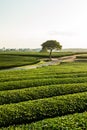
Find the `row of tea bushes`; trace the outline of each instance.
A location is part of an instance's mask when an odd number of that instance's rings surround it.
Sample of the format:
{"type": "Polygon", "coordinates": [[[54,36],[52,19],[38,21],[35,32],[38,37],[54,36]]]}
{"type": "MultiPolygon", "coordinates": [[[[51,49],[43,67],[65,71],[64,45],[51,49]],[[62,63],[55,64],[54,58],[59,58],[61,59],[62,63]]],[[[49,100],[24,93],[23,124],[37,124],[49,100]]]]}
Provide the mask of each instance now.
{"type": "Polygon", "coordinates": [[[78,112],[82,112],[87,110],[87,92],[83,92],[85,93],[81,93],[69,95],[54,97],[50,98],[46,98],[37,100],[30,101],[18,103],[19,104],[2,105],[0,107],[0,127],[3,127],[11,125],[16,124],[28,123],[40,120],[51,117],[67,115],[68,114],[72,114],[78,112]]]}
{"type": "Polygon", "coordinates": [[[10,71],[12,70],[8,71],[10,70],[6,71],[7,70],[3,71],[0,71],[0,79],[2,79],[4,81],[9,79],[9,81],[11,77],[11,81],[12,80],[16,79],[17,81],[17,78],[22,79],[20,78],[30,77],[28,78],[33,77],[37,77],[41,76],[41,77],[45,76],[49,76],[56,75],[56,74],[62,76],[63,78],[64,74],[68,75],[66,74],[72,74],[73,76],[74,72],[76,75],[76,73],[78,74],[83,73],[87,73],[87,66],[86,62],[84,65],[84,63],[80,63],[80,66],[79,63],[66,63],[68,64],[60,65],[62,64],[55,66],[49,66],[35,69],[27,70],[14,70],[10,71]],[[63,75],[63,76],[61,75],[62,73],[63,75]]]}
{"type": "Polygon", "coordinates": [[[87,62],[87,55],[78,55],[80,56],[76,56],[76,58],[75,62],[87,62]]]}
{"type": "MultiPolygon", "coordinates": [[[[39,62],[41,58],[48,58],[49,53],[44,54],[46,53],[37,53],[39,52],[32,53],[28,54],[30,53],[26,53],[22,54],[22,51],[20,54],[16,52],[17,53],[13,52],[14,53],[3,52],[5,53],[0,53],[0,69],[5,69],[19,66],[26,65],[34,64],[39,62]]],[[[77,53],[67,52],[60,52],[58,53],[53,53],[52,56],[54,58],[62,57],[63,56],[67,56],[72,55],[77,53]]]]}
{"type": "Polygon", "coordinates": [[[25,56],[13,55],[8,54],[10,55],[6,54],[8,55],[5,54],[0,54],[0,69],[5,69],[9,68],[16,67],[24,65],[29,65],[37,63],[40,61],[38,58],[25,56]]]}
{"type": "Polygon", "coordinates": [[[83,55],[79,55],[75,57],[78,58],[79,60],[79,58],[83,59],[87,59],[87,54],[83,55]]]}
{"type": "Polygon", "coordinates": [[[1,91],[0,94],[0,105],[5,104],[16,103],[24,101],[39,99],[48,97],[57,96],[68,94],[78,93],[79,92],[83,92],[87,91],[87,83],[74,83],[72,84],[66,84],[54,85],[44,86],[29,88],[15,90],[1,91]]]}
{"type": "MultiPolygon", "coordinates": [[[[33,75],[29,75],[29,73],[26,75],[21,76],[23,75],[19,76],[16,75],[14,78],[12,74],[12,77],[9,78],[9,77],[4,78],[6,77],[1,77],[0,80],[0,82],[15,81],[22,80],[26,80],[37,79],[41,79],[48,78],[46,79],[51,78],[69,78],[67,77],[71,78],[72,76],[72,78],[83,77],[87,77],[87,72],[82,72],[84,73],[72,73],[58,74],[59,73],[53,74],[55,73],[48,74],[44,75],[46,74],[41,75],[43,74],[39,74],[35,76],[33,73],[33,75]]],[[[10,74],[10,76],[11,76],[11,75],[10,74]]]]}
{"type": "Polygon", "coordinates": [[[56,78],[42,79],[27,80],[13,81],[5,82],[1,82],[0,85],[0,91],[7,90],[19,89],[24,88],[34,87],[41,86],[49,85],[58,84],[62,84],[77,83],[82,83],[87,82],[87,77],[81,77],[73,78],[75,77],[71,78],[56,78]]]}
{"type": "MultiPolygon", "coordinates": [[[[45,67],[29,70],[25,70],[17,71],[18,70],[12,71],[0,71],[0,79],[3,79],[0,83],[0,101],[2,105],[0,105],[0,127],[4,127],[6,126],[19,124],[21,125],[24,123],[29,123],[37,121],[48,118],[52,118],[58,116],[63,116],[67,115],[71,113],[72,114],[78,112],[82,112],[87,111],[87,91],[87,86],[86,88],[87,82],[87,76],[86,78],[87,70],[87,64],[85,63],[86,64],[80,63],[82,64],[76,63],[65,63],[57,66],[53,66],[45,67]],[[7,80],[10,79],[12,80],[7,80]],[[7,82],[4,81],[6,80],[7,82]],[[82,93],[77,93],[80,92],[82,93]],[[77,94],[72,94],[75,93],[77,94]],[[65,96],[63,95],[66,94],[65,96]]],[[[20,129],[26,129],[25,125],[20,129]]],[[[12,129],[15,129],[15,127],[12,127],[12,129]]],[[[46,129],[47,130],[48,128],[47,129],[43,127],[42,129],[46,129]]],[[[31,130],[34,128],[32,126],[31,130]]],[[[86,121],[83,122],[86,124],[86,121]]],[[[55,126],[54,129],[56,129],[55,126]]]]}
{"type": "MultiPolygon", "coordinates": [[[[10,56],[22,56],[31,57],[35,57],[46,58],[47,56],[47,59],[49,55],[48,51],[47,53],[36,52],[32,52],[26,51],[28,52],[18,51],[20,52],[10,51],[11,52],[7,51],[9,52],[5,51],[7,52],[3,51],[5,52],[0,52],[1,57],[2,56],[5,55],[3,56],[7,55],[6,56],[12,55],[10,56]]],[[[76,54],[83,54],[83,52],[53,52],[52,55],[55,59],[57,57],[68,56],[76,54]]]]}
{"type": "Polygon", "coordinates": [[[39,121],[35,123],[28,124],[24,125],[26,124],[14,126],[10,126],[7,128],[1,128],[0,130],[86,130],[87,128],[87,112],[83,112],[85,113],[77,113],[70,115],[68,115],[60,117],[45,119],[41,121],[39,121]]]}

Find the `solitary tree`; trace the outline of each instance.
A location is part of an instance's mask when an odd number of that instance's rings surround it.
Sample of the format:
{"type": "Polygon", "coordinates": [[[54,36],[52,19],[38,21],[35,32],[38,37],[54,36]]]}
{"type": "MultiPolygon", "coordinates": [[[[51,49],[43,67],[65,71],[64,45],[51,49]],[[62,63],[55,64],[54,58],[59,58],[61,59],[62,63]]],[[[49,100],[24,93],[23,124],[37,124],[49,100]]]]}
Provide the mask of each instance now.
{"type": "Polygon", "coordinates": [[[59,42],[58,42],[55,40],[49,40],[45,42],[41,45],[42,47],[42,51],[45,47],[45,49],[49,50],[49,57],[51,61],[52,50],[53,51],[54,49],[58,50],[62,49],[62,47],[59,42]]]}

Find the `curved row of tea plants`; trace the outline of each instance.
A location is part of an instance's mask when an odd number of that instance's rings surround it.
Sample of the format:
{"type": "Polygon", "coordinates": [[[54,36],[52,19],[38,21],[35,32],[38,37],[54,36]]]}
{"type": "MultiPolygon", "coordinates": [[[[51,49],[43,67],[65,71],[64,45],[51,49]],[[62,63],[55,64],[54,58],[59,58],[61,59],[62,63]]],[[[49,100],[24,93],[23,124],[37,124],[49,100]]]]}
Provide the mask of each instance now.
{"type": "Polygon", "coordinates": [[[28,88],[32,87],[43,86],[57,84],[62,84],[77,83],[83,83],[87,82],[87,77],[78,77],[76,78],[56,78],[42,79],[27,80],[13,81],[5,82],[1,82],[0,85],[0,91],[7,90],[19,89],[24,88],[28,88]]]}
{"type": "Polygon", "coordinates": [[[79,60],[79,58],[83,59],[87,59],[87,54],[81,54],[83,55],[79,55],[75,57],[78,58],[79,60]]]}
{"type": "MultiPolygon", "coordinates": [[[[49,66],[35,69],[31,70],[25,70],[17,71],[19,70],[9,71],[0,71],[0,103],[3,105],[0,105],[0,127],[4,126],[3,127],[16,124],[29,123],[51,117],[53,118],[53,117],[76,113],[77,112],[82,112],[87,111],[87,64],[85,63],[86,64],[80,63],[82,64],[76,63],[65,63],[57,66],[49,66]]],[[[13,129],[15,129],[14,126],[13,129]]]]}
{"type": "Polygon", "coordinates": [[[76,57],[75,61],[78,62],[87,62],[87,54],[81,54],[83,55],[76,56],[76,57]]]}
{"type": "MultiPolygon", "coordinates": [[[[28,53],[24,52],[26,53],[20,52],[22,53],[18,52],[4,52],[0,53],[0,69],[5,69],[9,68],[16,67],[24,65],[29,65],[34,64],[39,62],[41,58],[48,58],[49,57],[49,53],[44,53],[36,52],[34,53],[30,52],[32,53],[26,52],[28,53]]],[[[58,53],[53,53],[52,57],[55,58],[61,57],[64,56],[69,56],[77,53],[67,52],[61,52],[63,53],[60,52],[58,53]]]]}
{"type": "MultiPolygon", "coordinates": [[[[34,57],[38,58],[36,57],[41,58],[48,58],[49,56],[49,51],[48,53],[34,52],[25,52],[19,51],[21,52],[11,51],[13,52],[9,51],[11,52],[7,51],[9,52],[0,52],[1,57],[3,55],[5,55],[10,56],[8,55],[17,56],[23,56],[34,57]]],[[[53,52],[52,55],[53,59],[54,58],[65,56],[70,56],[76,54],[82,54],[82,52],[53,52]]]]}
{"type": "Polygon", "coordinates": [[[60,96],[50,98],[46,98],[37,100],[30,101],[18,103],[16,104],[4,105],[0,105],[0,127],[7,126],[15,124],[29,123],[30,122],[41,120],[45,118],[53,117],[57,116],[61,116],[69,114],[72,114],[76,112],[82,112],[87,110],[87,92],[83,92],[83,93],[74,94],[70,95],[60,96]]]}
{"type": "Polygon", "coordinates": [[[39,99],[44,98],[55,96],[58,96],[67,94],[71,94],[76,93],[83,92],[87,91],[87,83],[80,83],[76,84],[75,83],[71,84],[64,84],[56,85],[44,86],[29,88],[15,90],[3,91],[0,92],[0,105],[5,104],[16,103],[24,101],[39,99]]]}
{"type": "Polygon", "coordinates": [[[6,81],[12,81],[25,80],[29,80],[33,79],[31,80],[36,79],[41,79],[48,78],[46,79],[51,78],[69,78],[67,77],[72,78],[83,77],[87,77],[87,72],[83,72],[82,74],[82,72],[80,73],[76,72],[78,73],[71,73],[57,74],[58,73],[54,74],[56,73],[48,74],[44,75],[46,74],[41,75],[43,74],[39,74],[35,76],[34,74],[30,75],[29,74],[29,73],[26,75],[17,76],[17,74],[14,78],[12,74],[12,78],[10,74],[10,77],[6,77],[5,79],[5,77],[1,77],[0,80],[0,82],[6,82],[4,81],[8,82],[6,81]]]}
{"type": "Polygon", "coordinates": [[[10,55],[6,54],[8,55],[4,54],[0,54],[0,69],[5,69],[9,68],[16,67],[24,65],[29,65],[37,63],[40,61],[38,58],[25,56],[14,55],[10,55]]]}
{"type": "MultiPolygon", "coordinates": [[[[70,115],[63,116],[54,118],[45,119],[41,121],[35,122],[37,123],[25,124],[27,125],[23,124],[24,125],[10,126],[8,128],[10,130],[15,130],[13,129],[18,130],[44,130],[42,129],[47,130],[86,130],[87,128],[87,112],[82,112],[84,113],[77,113],[70,115]]],[[[7,128],[1,128],[3,129],[0,129],[1,130],[7,130],[7,128]]]]}
{"type": "Polygon", "coordinates": [[[1,80],[3,77],[3,79],[10,78],[8,79],[17,77],[21,78],[19,77],[26,77],[24,76],[28,77],[35,76],[39,77],[37,76],[42,76],[47,75],[45,76],[49,75],[53,75],[58,74],[56,75],[63,74],[70,74],[79,73],[77,74],[83,73],[87,73],[87,66],[86,62],[84,65],[84,63],[80,63],[80,66],[79,63],[64,63],[66,64],[62,64],[54,66],[49,66],[35,69],[29,70],[16,70],[12,71],[14,70],[4,71],[0,71],[0,76],[1,80]]]}

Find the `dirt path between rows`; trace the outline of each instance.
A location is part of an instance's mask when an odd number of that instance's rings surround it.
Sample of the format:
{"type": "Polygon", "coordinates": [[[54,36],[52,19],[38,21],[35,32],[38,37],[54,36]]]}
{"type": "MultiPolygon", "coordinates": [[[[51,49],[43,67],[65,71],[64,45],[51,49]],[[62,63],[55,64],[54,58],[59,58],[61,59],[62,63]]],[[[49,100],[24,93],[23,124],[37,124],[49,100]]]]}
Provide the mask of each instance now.
{"type": "Polygon", "coordinates": [[[11,68],[7,70],[22,70],[29,69],[33,69],[45,66],[54,65],[60,64],[62,62],[72,62],[76,59],[76,55],[71,55],[73,56],[66,56],[58,58],[52,58],[52,61],[45,62],[37,64],[32,65],[28,65],[17,67],[11,68]]]}

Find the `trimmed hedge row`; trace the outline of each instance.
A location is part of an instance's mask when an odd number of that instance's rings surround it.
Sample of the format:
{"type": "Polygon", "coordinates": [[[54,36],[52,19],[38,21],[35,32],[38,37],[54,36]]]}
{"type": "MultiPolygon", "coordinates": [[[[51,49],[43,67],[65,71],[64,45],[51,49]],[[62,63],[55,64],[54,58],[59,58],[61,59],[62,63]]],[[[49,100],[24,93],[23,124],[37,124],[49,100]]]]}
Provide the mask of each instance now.
{"type": "MultiPolygon", "coordinates": [[[[49,54],[47,51],[47,53],[35,52],[3,52],[5,53],[1,52],[0,54],[1,56],[5,55],[18,56],[24,56],[33,57],[37,57],[35,58],[39,57],[42,58],[40,57],[44,58],[48,58],[49,54]]],[[[83,54],[83,52],[77,53],[79,52],[53,52],[52,56],[55,58],[56,57],[68,56],[76,54],[83,54]]]]}
{"type": "Polygon", "coordinates": [[[87,59],[76,59],[75,62],[87,62],[87,59]]]}
{"type": "MultiPolygon", "coordinates": [[[[29,75],[29,74],[18,77],[17,76],[13,77],[8,78],[10,77],[2,77],[0,78],[0,82],[11,81],[25,80],[35,79],[39,79],[50,78],[66,78],[70,77],[74,78],[81,77],[87,77],[87,73],[85,72],[83,73],[70,73],[66,74],[68,73],[62,74],[55,73],[57,74],[54,73],[50,74],[49,73],[45,75],[46,74],[40,75],[42,74],[39,74],[35,76],[34,77],[34,73],[33,75],[29,75]]],[[[12,74],[12,76],[13,76],[13,75],[12,74]]]]}
{"type": "Polygon", "coordinates": [[[4,69],[16,67],[24,65],[30,65],[38,63],[40,60],[38,58],[25,56],[11,55],[7,55],[9,54],[5,55],[7,54],[3,55],[5,54],[1,55],[0,56],[0,69],[4,69]]]}
{"type": "Polygon", "coordinates": [[[58,84],[62,84],[77,83],[82,83],[87,82],[87,77],[78,77],[76,78],[61,78],[63,79],[59,78],[53,78],[49,79],[51,78],[47,79],[40,79],[28,80],[16,81],[2,82],[0,84],[0,91],[7,90],[19,89],[24,88],[34,87],[46,85],[58,84]]]}
{"type": "Polygon", "coordinates": [[[82,112],[87,110],[87,92],[82,93],[69,95],[61,96],[50,98],[36,100],[24,102],[16,104],[5,105],[1,105],[0,108],[0,127],[3,127],[15,124],[29,123],[32,122],[44,119],[45,118],[53,117],[58,116],[62,116],[67,114],[71,114],[77,112],[82,112]]]}
{"type": "MultiPolygon", "coordinates": [[[[13,126],[9,126],[8,129],[10,130],[14,129],[17,130],[15,129],[20,130],[86,130],[87,128],[87,112],[83,112],[85,113],[76,113],[72,115],[68,115],[60,117],[45,119],[41,121],[37,121],[39,122],[24,125],[23,123],[23,125],[13,126]]],[[[3,130],[8,130],[5,128],[3,128],[3,130]]]]}
{"type": "Polygon", "coordinates": [[[87,59],[87,55],[78,55],[80,56],[76,56],[76,58],[87,59]]]}
{"type": "MultiPolygon", "coordinates": [[[[77,78],[79,74],[83,73],[87,73],[86,68],[87,70],[87,66],[85,62],[85,64],[83,63],[82,65],[82,62],[79,66],[79,63],[68,63],[66,66],[66,64],[58,66],[54,66],[44,67],[36,69],[26,70],[22,70],[6,71],[0,71],[0,82],[7,81],[15,80],[28,79],[32,78],[32,79],[37,77],[38,78],[42,77],[46,78],[43,76],[49,77],[49,75],[52,75],[53,78],[53,75],[60,75],[56,77],[63,77],[64,76],[65,78],[65,74],[68,78],[67,74],[74,75],[72,74],[77,74],[77,78]],[[63,76],[62,75],[63,73],[63,76]]],[[[85,74],[82,74],[82,78],[84,75],[85,74]]]]}
{"type": "Polygon", "coordinates": [[[72,84],[64,84],[56,85],[44,86],[38,87],[28,88],[15,90],[1,91],[0,94],[0,105],[5,104],[16,103],[24,101],[32,100],[48,97],[57,96],[61,95],[70,94],[81,92],[83,92],[87,91],[87,83],[81,83],[75,84],[76,83],[72,84]]]}

